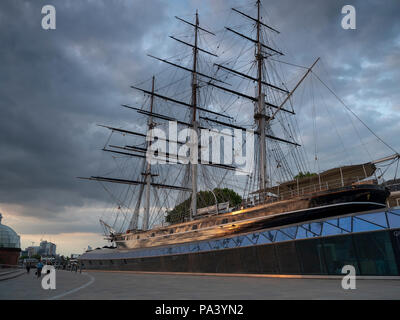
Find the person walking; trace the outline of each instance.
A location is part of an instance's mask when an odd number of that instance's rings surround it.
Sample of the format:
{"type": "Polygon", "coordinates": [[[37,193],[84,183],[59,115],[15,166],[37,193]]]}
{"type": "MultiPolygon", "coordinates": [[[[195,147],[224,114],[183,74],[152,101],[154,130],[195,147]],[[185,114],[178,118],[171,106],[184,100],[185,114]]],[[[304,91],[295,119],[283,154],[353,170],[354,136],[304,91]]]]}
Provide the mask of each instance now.
{"type": "Polygon", "coordinates": [[[27,274],[31,273],[30,272],[30,269],[31,267],[29,262],[27,262],[26,265],[27,274]]]}
{"type": "Polygon", "coordinates": [[[39,261],[39,262],[36,267],[37,267],[37,278],[40,278],[41,277],[41,273],[42,271],[43,265],[41,261],[39,261]]]}

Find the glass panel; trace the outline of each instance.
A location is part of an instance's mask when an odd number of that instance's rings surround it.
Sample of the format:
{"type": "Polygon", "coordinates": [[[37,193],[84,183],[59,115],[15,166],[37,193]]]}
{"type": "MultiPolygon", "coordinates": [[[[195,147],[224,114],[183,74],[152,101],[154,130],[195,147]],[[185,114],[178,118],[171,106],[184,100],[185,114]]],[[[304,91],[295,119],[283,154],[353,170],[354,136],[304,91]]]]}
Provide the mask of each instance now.
{"type": "Polygon", "coordinates": [[[305,230],[301,227],[299,225],[296,237],[296,239],[302,239],[307,238],[306,230],[305,230]]]}
{"type": "Polygon", "coordinates": [[[335,226],[339,226],[339,219],[331,219],[333,220],[329,220],[325,221],[328,222],[333,225],[335,226]]]}
{"type": "Polygon", "coordinates": [[[249,237],[251,241],[253,244],[257,244],[258,242],[258,238],[259,240],[260,235],[259,233],[255,233],[250,235],[249,236],[249,237]]]}
{"type": "MultiPolygon", "coordinates": [[[[387,212],[389,223],[389,227],[392,228],[399,228],[400,226],[400,215],[394,214],[393,213],[389,211],[390,212],[387,212]]],[[[395,213],[397,213],[396,211],[395,213]]]]}
{"type": "Polygon", "coordinates": [[[264,233],[260,233],[260,236],[258,240],[258,244],[272,243],[271,242],[271,241],[268,237],[268,235],[264,233]]]}
{"type": "Polygon", "coordinates": [[[351,232],[351,217],[346,217],[342,218],[339,218],[339,225],[343,230],[344,228],[347,232],[351,232]]]}
{"type": "Polygon", "coordinates": [[[259,263],[260,271],[261,273],[270,274],[274,274],[279,273],[278,264],[277,259],[275,253],[275,247],[274,243],[269,245],[259,246],[256,247],[259,263]]]}
{"type": "Polygon", "coordinates": [[[241,244],[242,248],[244,246],[248,246],[252,245],[252,242],[247,238],[250,236],[245,236],[244,235],[243,240],[241,244]]]}
{"type": "Polygon", "coordinates": [[[228,246],[227,244],[228,248],[232,248],[236,247],[236,245],[234,241],[232,240],[234,239],[229,239],[228,246]]]}
{"type": "MultiPolygon", "coordinates": [[[[239,254],[240,259],[241,263],[241,273],[259,273],[259,258],[257,254],[257,250],[255,246],[251,246],[251,247],[242,248],[236,253],[232,253],[235,254],[239,254]]],[[[229,260],[226,262],[229,263],[229,260]]]]}
{"type": "Polygon", "coordinates": [[[379,225],[383,227],[387,227],[387,222],[385,214],[385,212],[378,212],[380,213],[365,214],[357,216],[357,217],[361,217],[360,218],[374,223],[379,225]]]}
{"type": "Polygon", "coordinates": [[[302,274],[327,274],[326,266],[324,260],[322,243],[320,239],[312,239],[310,240],[305,240],[297,241],[296,244],[297,252],[299,257],[301,268],[302,274]]]}
{"type": "Polygon", "coordinates": [[[309,230],[316,234],[316,236],[320,236],[321,232],[322,224],[321,222],[314,222],[316,223],[311,223],[310,228],[309,230]]]}
{"type": "Polygon", "coordinates": [[[320,235],[318,234],[314,234],[314,230],[312,230],[312,224],[304,224],[300,226],[299,225],[299,230],[302,229],[305,231],[305,238],[310,238],[320,235]]]}
{"type": "Polygon", "coordinates": [[[279,242],[283,241],[292,240],[289,236],[280,231],[278,231],[275,242],[279,242]]]}
{"type": "Polygon", "coordinates": [[[276,250],[275,250],[278,261],[279,266],[279,270],[281,274],[300,274],[301,272],[299,263],[296,251],[295,243],[293,242],[276,243],[275,246],[276,250]]]}
{"type": "Polygon", "coordinates": [[[341,230],[339,228],[335,227],[330,224],[325,222],[323,225],[322,234],[323,236],[336,235],[341,234],[341,230]]]}
{"type": "Polygon", "coordinates": [[[327,265],[328,273],[331,274],[342,275],[341,271],[344,265],[353,265],[356,269],[356,273],[359,274],[359,270],[354,248],[352,243],[352,239],[350,235],[343,235],[345,236],[330,237],[322,239],[324,248],[325,258],[327,265]]]}
{"type": "Polygon", "coordinates": [[[293,239],[297,236],[296,235],[297,227],[287,227],[289,228],[279,229],[282,231],[287,235],[293,239]]]}
{"type": "Polygon", "coordinates": [[[218,240],[214,241],[211,241],[211,247],[214,249],[220,249],[221,246],[220,245],[218,241],[218,240]]]}
{"type": "Polygon", "coordinates": [[[229,248],[229,245],[230,239],[224,239],[223,238],[222,243],[223,248],[229,248]]]}
{"type": "Polygon", "coordinates": [[[353,222],[353,232],[357,232],[370,231],[379,230],[383,229],[383,228],[365,221],[361,220],[356,217],[354,217],[353,222]]]}
{"type": "Polygon", "coordinates": [[[390,211],[399,215],[400,215],[400,209],[391,209],[390,211]]]}
{"type": "Polygon", "coordinates": [[[203,242],[199,243],[199,246],[201,251],[209,250],[210,249],[208,243],[209,242],[203,242]]]}
{"type": "Polygon", "coordinates": [[[277,231],[275,230],[271,230],[273,231],[267,231],[262,233],[264,237],[265,237],[269,240],[273,242],[275,238],[275,237],[277,231]]]}
{"type": "Polygon", "coordinates": [[[353,237],[359,260],[361,272],[362,275],[397,275],[398,273],[397,266],[390,236],[389,231],[383,231],[381,232],[375,232],[359,234],[355,234],[353,237]]]}

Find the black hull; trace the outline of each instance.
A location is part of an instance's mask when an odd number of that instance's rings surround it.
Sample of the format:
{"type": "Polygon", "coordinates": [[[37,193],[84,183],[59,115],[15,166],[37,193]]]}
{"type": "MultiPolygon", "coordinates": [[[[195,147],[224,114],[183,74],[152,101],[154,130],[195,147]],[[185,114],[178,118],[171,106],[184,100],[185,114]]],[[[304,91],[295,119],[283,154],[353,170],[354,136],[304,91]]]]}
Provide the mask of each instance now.
{"type": "Polygon", "coordinates": [[[310,197],[310,208],[303,210],[299,210],[285,214],[278,215],[271,217],[266,220],[255,223],[247,228],[240,229],[240,232],[246,232],[292,224],[335,216],[340,212],[340,216],[358,212],[362,212],[371,210],[380,209],[386,206],[386,200],[389,195],[389,191],[379,186],[369,185],[367,186],[351,186],[333,190],[317,193],[310,197]]]}
{"type": "Polygon", "coordinates": [[[350,203],[329,205],[291,213],[287,215],[275,216],[265,221],[256,222],[248,227],[241,228],[239,233],[242,233],[260,230],[294,224],[301,222],[317,220],[323,218],[338,216],[338,210],[342,216],[356,212],[371,211],[369,210],[381,209],[385,206],[381,204],[373,202],[360,203],[350,203]]]}

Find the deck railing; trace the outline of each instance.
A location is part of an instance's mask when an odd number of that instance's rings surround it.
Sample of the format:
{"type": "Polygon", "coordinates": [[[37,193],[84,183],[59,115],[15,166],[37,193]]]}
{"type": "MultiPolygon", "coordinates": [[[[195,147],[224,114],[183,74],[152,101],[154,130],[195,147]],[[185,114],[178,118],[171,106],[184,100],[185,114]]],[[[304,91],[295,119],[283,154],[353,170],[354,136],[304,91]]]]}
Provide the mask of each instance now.
{"type": "Polygon", "coordinates": [[[278,193],[274,194],[268,192],[266,195],[261,194],[255,195],[244,200],[241,206],[245,208],[265,203],[270,203],[283,200],[286,200],[298,197],[323,191],[331,190],[346,186],[352,185],[363,184],[377,184],[377,181],[373,179],[371,180],[364,180],[364,177],[355,177],[350,179],[341,179],[326,181],[322,181],[317,184],[313,184],[306,186],[301,186],[301,183],[297,182],[297,188],[296,186],[291,190],[283,192],[279,192],[279,186],[275,187],[278,193]]]}

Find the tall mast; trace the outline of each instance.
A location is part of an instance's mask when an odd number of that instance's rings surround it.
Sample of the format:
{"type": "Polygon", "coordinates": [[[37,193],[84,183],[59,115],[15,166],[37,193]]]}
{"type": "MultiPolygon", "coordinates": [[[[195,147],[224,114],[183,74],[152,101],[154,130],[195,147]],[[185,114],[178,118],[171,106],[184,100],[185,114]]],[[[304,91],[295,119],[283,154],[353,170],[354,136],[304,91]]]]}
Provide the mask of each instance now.
{"type": "MultiPolygon", "coordinates": [[[[199,25],[198,12],[196,9],[195,28],[195,41],[193,49],[193,60],[192,83],[192,121],[193,135],[196,135],[196,137],[192,136],[191,142],[197,144],[194,146],[192,146],[192,151],[198,145],[197,138],[198,127],[197,118],[197,86],[197,64],[198,42],[198,29],[199,25]]],[[[192,192],[191,202],[190,219],[191,221],[197,212],[197,180],[198,172],[197,164],[190,162],[191,168],[192,192]]],[[[193,158],[192,158],[192,160],[198,160],[193,158]]]]}
{"type": "MultiPolygon", "coordinates": [[[[138,228],[138,224],[139,212],[144,190],[146,185],[146,196],[145,209],[142,226],[143,230],[147,230],[149,225],[149,220],[150,198],[151,173],[151,165],[144,157],[143,162],[143,166],[141,171],[145,176],[145,183],[140,184],[138,195],[138,199],[136,203],[133,215],[129,225],[129,230],[134,230],[138,228]]],[[[154,89],[155,79],[153,75],[152,82],[152,87],[150,105],[150,113],[153,113],[154,89]]],[[[148,125],[149,133],[153,127],[152,116],[149,117],[148,125]]],[[[149,143],[148,141],[147,147],[149,147],[149,143]]]]}
{"type": "MultiPolygon", "coordinates": [[[[257,107],[259,109],[255,113],[255,117],[258,118],[259,144],[259,150],[260,154],[259,159],[259,173],[260,177],[259,186],[259,190],[266,190],[266,150],[265,127],[265,96],[262,90],[262,81],[263,83],[262,75],[263,55],[261,51],[261,43],[260,39],[261,35],[260,12],[260,0],[257,0],[257,34],[256,53],[256,57],[258,64],[257,80],[258,84],[258,96],[257,107]]],[[[262,194],[262,201],[264,202],[265,198],[265,194],[262,194]]]]}
{"type": "MultiPolygon", "coordinates": [[[[138,223],[139,211],[143,194],[144,188],[144,184],[140,184],[139,189],[138,200],[137,200],[133,215],[129,225],[129,230],[136,230],[138,227],[138,223]]],[[[143,159],[143,164],[142,171],[143,171],[146,165],[146,161],[147,160],[143,159]]]]}
{"type": "MultiPolygon", "coordinates": [[[[146,186],[146,198],[144,211],[143,226],[143,230],[148,230],[149,228],[150,205],[150,197],[151,175],[151,166],[150,161],[147,161],[147,166],[145,174],[146,186]]],[[[154,96],[155,84],[155,78],[153,75],[152,80],[152,93],[150,103],[150,112],[152,115],[153,111],[154,96]]],[[[149,140],[147,144],[147,148],[151,147],[150,146],[150,141],[152,140],[151,135],[151,131],[154,125],[153,122],[151,114],[148,120],[148,126],[150,134],[149,140]]]]}

